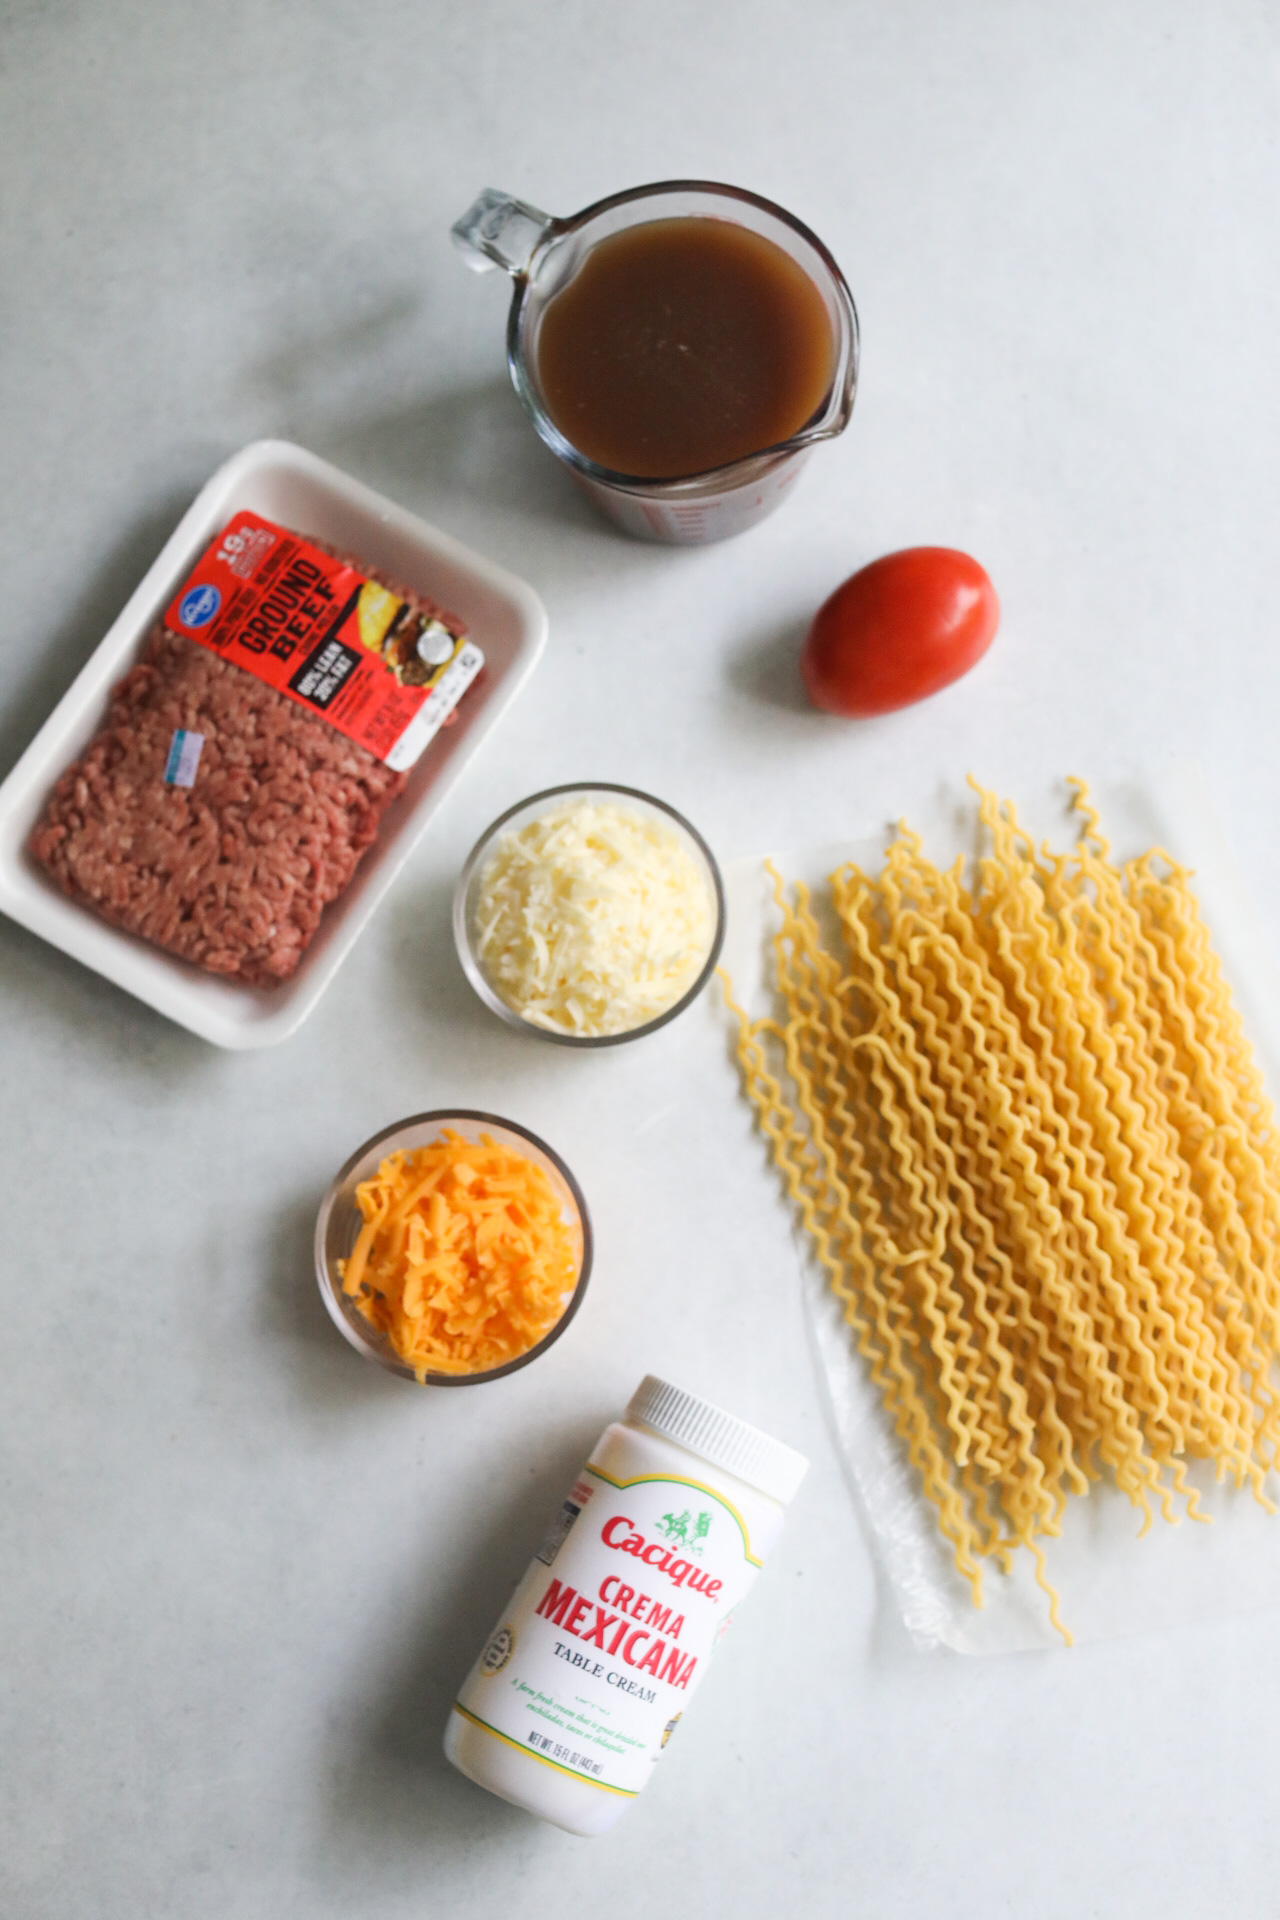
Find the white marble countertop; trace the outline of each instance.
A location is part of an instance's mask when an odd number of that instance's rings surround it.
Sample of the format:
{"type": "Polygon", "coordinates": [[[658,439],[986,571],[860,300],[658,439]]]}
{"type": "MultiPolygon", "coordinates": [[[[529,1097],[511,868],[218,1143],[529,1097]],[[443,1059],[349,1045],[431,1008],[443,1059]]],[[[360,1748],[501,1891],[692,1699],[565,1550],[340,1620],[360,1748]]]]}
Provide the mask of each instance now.
{"type": "Polygon", "coordinates": [[[0,33],[0,773],[10,767],[211,469],[257,435],[291,436],[528,578],[548,604],[552,640],[532,685],[457,790],[315,1016],[290,1043],[252,1056],[218,1054],[16,928],[0,922],[0,1052],[10,1217],[0,1373],[0,1908],[9,1920],[266,1920],[570,1911],[909,1916],[1272,1916],[1280,1867],[1273,1775],[1280,1611],[1058,1653],[980,1660],[916,1653],[892,1612],[822,1414],[781,1207],[712,1021],[685,1022],[639,1046],[581,1058],[508,1033],[471,996],[452,953],[446,904],[463,853],[494,813],[536,786],[585,776],[649,787],[689,813],[724,857],[850,832],[911,807],[971,767],[1016,795],[1076,769],[1101,778],[1196,757],[1280,951],[1274,717],[1280,707],[1277,14],[1253,0],[1004,5],[988,0],[617,7],[390,0],[116,5],[7,6],[0,33]],[[466,273],[446,229],[485,183],[563,212],[620,187],[676,174],[733,180],[782,201],[825,237],[850,279],[864,324],[863,384],[848,435],[817,455],[788,509],[739,543],[683,553],[628,543],[594,518],[528,429],[503,370],[504,281],[466,273]],[[652,1788],[606,1841],[575,1841],[472,1788],[438,1752],[450,1695],[589,1442],[647,1369],[665,1373],[805,1449],[815,1466],[775,1556],[652,1788]],[[352,1146],[396,1116],[452,1103],[506,1112],[549,1137],[578,1173],[596,1217],[597,1271],[580,1318],[546,1360],[496,1387],[435,1396],[384,1378],[337,1339],[314,1291],[308,1242],[318,1196],[352,1146]],[[1005,623],[988,661],[946,696],[875,725],[845,726],[806,709],[793,660],[808,615],[839,579],[881,551],[928,542],[975,551],[998,583],[1005,623]]]}

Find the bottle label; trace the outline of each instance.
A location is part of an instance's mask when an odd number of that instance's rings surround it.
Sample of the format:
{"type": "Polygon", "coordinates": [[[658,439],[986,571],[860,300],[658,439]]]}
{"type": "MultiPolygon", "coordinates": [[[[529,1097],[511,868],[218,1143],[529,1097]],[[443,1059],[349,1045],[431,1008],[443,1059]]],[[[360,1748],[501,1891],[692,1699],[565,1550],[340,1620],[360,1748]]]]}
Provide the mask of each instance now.
{"type": "Polygon", "coordinates": [[[699,1479],[657,1474],[619,1481],[588,1464],[460,1693],[454,1708],[467,1720],[558,1771],[615,1794],[632,1796],[642,1790],[703,1672],[719,1636],[761,1565],[742,1515],[724,1496],[699,1479]]]}
{"type": "Polygon", "coordinates": [[[163,616],[168,629],[214,651],[329,723],[396,771],[407,771],[418,759],[484,665],[483,653],[462,633],[460,623],[413,605],[351,565],[251,512],[242,511],[218,535],[163,616]]]}

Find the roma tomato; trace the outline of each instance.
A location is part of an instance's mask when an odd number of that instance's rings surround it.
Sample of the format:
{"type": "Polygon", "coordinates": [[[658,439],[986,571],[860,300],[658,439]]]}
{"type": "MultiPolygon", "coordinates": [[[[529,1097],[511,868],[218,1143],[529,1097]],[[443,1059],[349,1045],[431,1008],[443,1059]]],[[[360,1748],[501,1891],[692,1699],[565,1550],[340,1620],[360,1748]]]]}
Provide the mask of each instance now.
{"type": "Polygon", "coordinates": [[[813,705],[849,717],[868,717],[893,711],[937,692],[967,672],[988,649],[998,627],[1001,607],[986,571],[966,553],[945,548],[920,547],[887,554],[851,576],[820,608],[805,639],[800,670],[813,705]]]}

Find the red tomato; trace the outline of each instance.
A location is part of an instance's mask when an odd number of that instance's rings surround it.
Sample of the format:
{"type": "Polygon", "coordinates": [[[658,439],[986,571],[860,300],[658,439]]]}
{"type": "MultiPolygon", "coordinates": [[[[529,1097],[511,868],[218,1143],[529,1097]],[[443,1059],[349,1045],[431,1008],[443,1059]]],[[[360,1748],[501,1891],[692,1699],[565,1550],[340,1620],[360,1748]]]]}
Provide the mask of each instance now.
{"type": "Polygon", "coordinates": [[[987,572],[967,554],[946,548],[918,547],[886,555],[853,574],[818,610],[801,652],[801,672],[812,703],[824,710],[850,717],[868,717],[892,711],[934,694],[967,672],[987,650],[999,625],[1000,605],[987,572]]]}

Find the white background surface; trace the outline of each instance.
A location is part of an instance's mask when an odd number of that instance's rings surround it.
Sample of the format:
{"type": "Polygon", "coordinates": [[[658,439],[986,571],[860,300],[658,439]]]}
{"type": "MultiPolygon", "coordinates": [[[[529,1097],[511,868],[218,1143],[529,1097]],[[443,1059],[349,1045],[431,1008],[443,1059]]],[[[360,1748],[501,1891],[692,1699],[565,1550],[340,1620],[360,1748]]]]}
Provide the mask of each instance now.
{"type": "Polygon", "coordinates": [[[711,1022],[684,1021],[641,1046],[583,1058],[508,1034],[472,998],[452,956],[445,905],[462,855],[493,814],[537,785],[592,776],[649,786],[689,813],[724,857],[870,826],[970,768],[1020,794],[1072,769],[1111,779],[1191,753],[1203,764],[1271,939],[1280,946],[1276,793],[1278,14],[1265,4],[705,4],[74,4],[0,7],[0,769],[12,763],[215,463],[259,433],[292,435],[531,580],[552,614],[548,656],[304,1031],[260,1057],[220,1056],[9,924],[0,925],[4,1163],[9,1185],[0,1370],[0,1908],[14,1920],[501,1915],[517,1910],[908,1916],[1271,1916],[1280,1862],[1273,1794],[1280,1611],[1077,1651],[979,1661],[913,1652],[882,1591],[821,1414],[782,1211],[711,1022]],[[864,321],[863,385],[849,434],[817,455],[788,509],[738,545],[683,554],[628,544],[592,517],[528,430],[502,371],[505,285],[465,273],[446,228],[484,183],[563,212],[627,184],[684,173],[750,185],[809,220],[843,263],[864,321]],[[446,1768],[437,1747],[449,1698],[590,1440],[648,1368],[725,1403],[813,1456],[789,1529],[649,1791],[607,1841],[577,1842],[489,1798],[446,1768]],[[545,1133],[576,1169],[596,1215],[597,1276],[575,1327],[543,1362],[495,1388],[430,1396],[380,1376],[338,1341],[314,1293],[307,1242],[319,1193],[354,1144],[397,1115],[448,1103],[495,1108],[545,1133]],[[997,648],[964,684],[921,709],[858,728],[807,711],[793,656],[811,609],[848,571],[884,550],[925,541],[969,547],[989,566],[1006,608],[997,648]]]}

